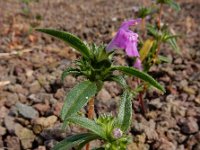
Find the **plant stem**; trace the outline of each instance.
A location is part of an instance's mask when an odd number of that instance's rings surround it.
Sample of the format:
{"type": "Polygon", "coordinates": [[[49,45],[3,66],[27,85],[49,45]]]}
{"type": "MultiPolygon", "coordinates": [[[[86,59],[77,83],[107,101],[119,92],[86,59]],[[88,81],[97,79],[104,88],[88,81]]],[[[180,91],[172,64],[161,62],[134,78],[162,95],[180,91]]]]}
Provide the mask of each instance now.
{"type": "Polygon", "coordinates": [[[142,22],[141,26],[142,32],[142,36],[144,39],[146,32],[146,22],[145,18],[146,20],[145,16],[143,19],[142,17],[142,22]]]}
{"type": "Polygon", "coordinates": [[[158,23],[157,21],[158,25],[157,23],[158,26],[159,31],[161,27],[161,20],[163,8],[163,4],[161,2],[160,7],[158,17],[158,23]]]}
{"type": "MultiPolygon", "coordinates": [[[[88,117],[89,119],[93,119],[94,117],[94,97],[92,97],[89,102],[88,109],[88,117]]],[[[86,146],[86,150],[89,150],[90,145],[89,142],[86,146]]]]}
{"type": "MultiPolygon", "coordinates": [[[[146,86],[145,85],[143,91],[139,92],[139,94],[138,98],[142,111],[143,115],[145,115],[147,111],[145,106],[144,103],[143,99],[143,95],[146,90],[146,86]]],[[[137,80],[138,86],[140,83],[140,79],[137,80]]]]}

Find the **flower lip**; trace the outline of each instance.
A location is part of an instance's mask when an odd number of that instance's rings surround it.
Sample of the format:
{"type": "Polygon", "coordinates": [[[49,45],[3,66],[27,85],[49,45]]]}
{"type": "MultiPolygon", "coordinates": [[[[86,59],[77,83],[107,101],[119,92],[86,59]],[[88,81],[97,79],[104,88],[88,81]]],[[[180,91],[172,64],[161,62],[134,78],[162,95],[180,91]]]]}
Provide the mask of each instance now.
{"type": "Polygon", "coordinates": [[[120,28],[122,28],[128,30],[130,26],[134,26],[140,23],[142,19],[140,18],[136,19],[133,19],[126,21],[123,22],[120,28]]]}

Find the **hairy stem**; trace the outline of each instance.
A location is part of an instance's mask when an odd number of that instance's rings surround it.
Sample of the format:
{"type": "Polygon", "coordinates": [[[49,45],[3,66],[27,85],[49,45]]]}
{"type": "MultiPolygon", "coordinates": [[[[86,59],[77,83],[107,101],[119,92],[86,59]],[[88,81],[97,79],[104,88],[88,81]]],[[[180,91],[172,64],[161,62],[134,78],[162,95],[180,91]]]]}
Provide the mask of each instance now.
{"type": "Polygon", "coordinates": [[[158,29],[162,28],[161,27],[161,20],[163,8],[163,4],[160,4],[160,7],[157,21],[158,29]]]}
{"type": "Polygon", "coordinates": [[[144,39],[146,32],[146,20],[145,19],[147,18],[142,18],[141,28],[142,32],[142,36],[144,39]]]}
{"type": "MultiPolygon", "coordinates": [[[[140,92],[139,93],[138,99],[140,104],[141,109],[144,116],[146,114],[147,110],[144,104],[143,95],[146,91],[146,87],[144,84],[144,89],[140,92]]],[[[137,80],[138,86],[140,83],[140,79],[137,80]]]]}
{"type": "MultiPolygon", "coordinates": [[[[94,97],[92,97],[89,102],[88,109],[88,117],[89,119],[93,119],[94,117],[94,97]]],[[[90,145],[89,142],[86,146],[86,150],[89,150],[90,145]]]]}

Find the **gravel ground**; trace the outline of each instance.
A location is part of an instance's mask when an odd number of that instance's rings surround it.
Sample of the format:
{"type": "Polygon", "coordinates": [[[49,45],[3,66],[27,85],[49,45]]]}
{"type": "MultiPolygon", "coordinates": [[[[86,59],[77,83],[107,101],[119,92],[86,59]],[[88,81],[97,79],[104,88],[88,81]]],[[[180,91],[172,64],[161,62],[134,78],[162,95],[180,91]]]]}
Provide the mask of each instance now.
{"type": "MultiPolygon", "coordinates": [[[[48,150],[58,141],[71,134],[84,130],[73,125],[65,131],[61,130],[61,123],[59,117],[59,113],[62,107],[65,94],[72,87],[80,80],[68,75],[63,84],[60,80],[60,76],[62,72],[66,67],[71,65],[71,62],[79,57],[70,47],[55,39],[33,31],[34,27],[44,27],[60,29],[72,32],[88,42],[94,41],[99,44],[100,42],[108,43],[124,19],[136,17],[133,9],[138,7],[140,1],[128,0],[121,1],[111,0],[90,0],[86,1],[82,0],[59,0],[55,1],[51,0],[34,0],[28,5],[29,13],[26,6],[19,0],[0,1],[0,66],[0,149],[17,150],[25,149],[48,150]],[[3,54],[12,54],[10,55],[1,55],[3,54]]],[[[182,10],[178,13],[166,8],[167,13],[164,15],[163,19],[170,24],[172,29],[183,36],[178,42],[180,46],[182,54],[179,55],[172,53],[169,47],[165,45],[161,51],[172,60],[172,64],[163,64],[152,68],[151,74],[164,85],[167,91],[165,95],[161,95],[153,91],[149,91],[145,97],[145,101],[148,108],[148,112],[145,117],[141,115],[137,100],[134,101],[134,108],[133,123],[131,129],[131,133],[133,137],[133,143],[129,145],[129,150],[200,150],[200,43],[200,14],[199,12],[200,4],[198,0],[189,0],[185,2],[179,0],[182,10]]],[[[100,92],[97,97],[96,106],[97,114],[101,112],[116,112],[117,104],[121,94],[121,89],[116,83],[106,83],[100,92]]],[[[118,63],[123,63],[123,59],[117,58],[118,63]]],[[[100,144],[97,140],[94,145],[100,144]]]]}

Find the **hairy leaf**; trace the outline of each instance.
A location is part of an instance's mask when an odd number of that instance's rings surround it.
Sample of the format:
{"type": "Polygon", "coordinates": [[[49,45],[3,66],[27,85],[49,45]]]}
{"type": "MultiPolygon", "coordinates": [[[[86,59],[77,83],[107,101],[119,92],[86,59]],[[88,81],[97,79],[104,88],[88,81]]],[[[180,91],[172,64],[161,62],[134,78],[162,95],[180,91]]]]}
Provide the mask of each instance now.
{"type": "Polygon", "coordinates": [[[105,139],[106,137],[105,133],[104,132],[102,127],[94,121],[84,117],[78,116],[72,116],[70,117],[66,120],[70,122],[78,125],[89,130],[94,133],[98,135],[102,138],[105,139]]]}
{"type": "Polygon", "coordinates": [[[42,32],[50,35],[60,39],[64,41],[72,47],[78,51],[86,58],[90,57],[90,52],[88,48],[84,43],[84,42],[79,39],[79,38],[72,34],[68,32],[60,31],[52,29],[36,29],[36,31],[42,32]]]}
{"type": "Polygon", "coordinates": [[[181,11],[179,10],[181,9],[179,4],[172,0],[169,0],[167,3],[170,7],[177,11],[181,11]]]}
{"type": "Polygon", "coordinates": [[[147,73],[143,72],[140,71],[132,67],[120,66],[115,66],[110,69],[112,70],[118,70],[130,75],[132,75],[143,80],[144,81],[148,82],[149,83],[153,86],[162,91],[163,92],[165,92],[165,89],[154,79],[149,75],[147,73]]]}
{"type": "Polygon", "coordinates": [[[61,119],[64,120],[71,116],[72,115],[78,112],[81,108],[85,106],[85,105],[90,99],[92,97],[96,94],[97,88],[95,83],[88,81],[83,81],[77,85],[70,91],[66,97],[61,113],[61,119]]]}
{"type": "Polygon", "coordinates": [[[175,51],[176,53],[180,54],[180,50],[176,42],[176,39],[175,38],[171,38],[167,40],[168,42],[175,51]]]}
{"type": "Polygon", "coordinates": [[[131,122],[132,118],[132,94],[127,90],[126,89],[121,97],[119,110],[117,119],[117,123],[119,126],[123,131],[127,131],[132,121],[131,122]]]}
{"type": "Polygon", "coordinates": [[[173,61],[169,58],[164,56],[159,55],[158,57],[160,61],[167,62],[167,63],[171,63],[173,61]]]}
{"type": "Polygon", "coordinates": [[[71,148],[80,144],[81,144],[86,141],[90,141],[98,138],[99,136],[96,135],[92,133],[81,133],[83,134],[73,135],[71,136],[66,138],[62,141],[55,145],[53,149],[51,150],[67,150],[71,148]]]}

